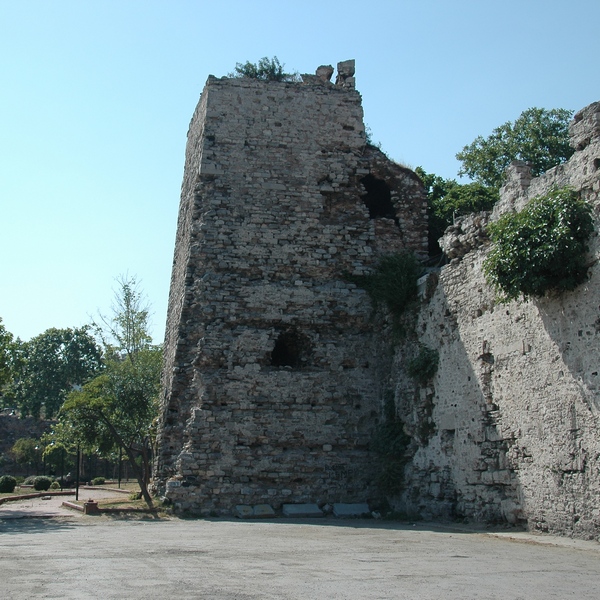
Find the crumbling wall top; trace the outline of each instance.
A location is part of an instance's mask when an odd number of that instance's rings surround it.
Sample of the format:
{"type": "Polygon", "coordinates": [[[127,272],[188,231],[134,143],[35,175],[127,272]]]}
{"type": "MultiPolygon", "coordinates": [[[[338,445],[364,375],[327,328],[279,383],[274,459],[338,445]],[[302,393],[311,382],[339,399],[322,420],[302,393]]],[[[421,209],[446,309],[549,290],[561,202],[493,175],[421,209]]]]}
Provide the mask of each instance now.
{"type": "Polygon", "coordinates": [[[355,87],[355,59],[344,61],[337,64],[338,75],[336,79],[336,86],[345,88],[354,89],[355,87]]]}
{"type": "MultiPolygon", "coordinates": [[[[337,73],[335,86],[331,81],[334,71],[333,65],[320,65],[316,70],[315,74],[300,74],[300,80],[294,77],[282,83],[293,84],[297,83],[308,84],[316,84],[351,90],[355,90],[355,59],[350,59],[343,61],[337,63],[337,73]]],[[[211,74],[207,79],[206,85],[228,79],[249,79],[244,77],[233,77],[229,76],[217,77],[211,74]]]]}
{"type": "Polygon", "coordinates": [[[600,139],[600,102],[594,102],[576,113],[573,120],[569,125],[569,129],[570,145],[576,150],[582,150],[590,144],[594,140],[600,139]]]}

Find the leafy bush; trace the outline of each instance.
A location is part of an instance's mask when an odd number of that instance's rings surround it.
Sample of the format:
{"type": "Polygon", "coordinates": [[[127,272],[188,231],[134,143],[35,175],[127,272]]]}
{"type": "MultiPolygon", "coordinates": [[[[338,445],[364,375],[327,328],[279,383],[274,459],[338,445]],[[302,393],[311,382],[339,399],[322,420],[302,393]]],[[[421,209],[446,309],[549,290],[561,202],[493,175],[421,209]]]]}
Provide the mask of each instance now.
{"type": "Polygon", "coordinates": [[[105,479],[104,477],[97,477],[93,479],[92,480],[92,485],[97,486],[104,485],[106,480],[105,479]]]}
{"type": "Polygon", "coordinates": [[[9,475],[0,476],[0,493],[13,493],[17,483],[15,478],[9,475]]]}
{"type": "Polygon", "coordinates": [[[248,61],[245,63],[237,63],[233,73],[228,74],[230,77],[239,78],[249,78],[264,81],[298,81],[300,77],[295,73],[287,73],[283,70],[285,65],[280,63],[276,56],[271,59],[264,57],[260,59],[258,63],[252,63],[248,61]]]}
{"type": "Polygon", "coordinates": [[[34,485],[36,477],[32,475],[25,478],[22,483],[24,485],[34,485]]]}
{"type": "Polygon", "coordinates": [[[348,280],[367,291],[376,310],[383,302],[395,319],[399,318],[407,307],[417,297],[417,282],[421,269],[416,257],[412,253],[404,252],[382,257],[372,274],[359,276],[351,275],[345,276],[348,280]]]}
{"type": "Polygon", "coordinates": [[[61,488],[60,483],[57,481],[53,481],[51,484],[49,489],[53,490],[57,490],[61,488]]]}
{"type": "Polygon", "coordinates": [[[52,480],[48,477],[42,476],[35,477],[33,485],[35,490],[40,491],[47,491],[52,483],[52,480]]]}
{"type": "Polygon", "coordinates": [[[437,370],[439,359],[439,355],[438,351],[421,344],[417,355],[407,363],[407,371],[410,376],[423,385],[434,376],[437,370]]]}
{"type": "Polygon", "coordinates": [[[483,265],[484,272],[488,281],[497,291],[501,302],[507,302],[521,297],[540,297],[550,290],[559,292],[573,289],[586,279],[587,272],[586,253],[588,249],[588,240],[594,229],[590,206],[580,199],[576,192],[568,188],[559,188],[533,200],[520,212],[507,214],[487,227],[493,245],[483,265]]]}

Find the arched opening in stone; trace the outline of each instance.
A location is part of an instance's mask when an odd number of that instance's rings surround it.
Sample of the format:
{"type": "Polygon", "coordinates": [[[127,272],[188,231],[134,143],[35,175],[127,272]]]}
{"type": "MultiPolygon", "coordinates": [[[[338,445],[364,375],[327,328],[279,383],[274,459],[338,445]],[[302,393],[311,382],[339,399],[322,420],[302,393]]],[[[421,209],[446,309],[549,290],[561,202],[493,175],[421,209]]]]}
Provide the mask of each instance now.
{"type": "Polygon", "coordinates": [[[391,192],[389,187],[385,181],[377,178],[370,174],[360,179],[367,193],[361,197],[369,211],[369,216],[371,219],[382,218],[388,218],[392,219],[396,222],[398,222],[393,204],[391,200],[391,192]]]}
{"type": "Polygon", "coordinates": [[[294,368],[300,368],[305,365],[310,354],[311,347],[309,339],[295,328],[291,328],[283,331],[279,334],[274,347],[271,353],[271,365],[279,367],[286,366],[294,368]]]}

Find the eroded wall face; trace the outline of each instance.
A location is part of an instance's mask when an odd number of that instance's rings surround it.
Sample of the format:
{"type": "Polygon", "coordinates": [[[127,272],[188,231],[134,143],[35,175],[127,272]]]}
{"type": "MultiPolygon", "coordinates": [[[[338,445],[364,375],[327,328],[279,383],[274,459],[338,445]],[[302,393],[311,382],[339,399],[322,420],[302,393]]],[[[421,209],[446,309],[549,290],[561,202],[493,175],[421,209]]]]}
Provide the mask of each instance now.
{"type": "Polygon", "coordinates": [[[270,503],[275,509],[285,502],[363,501],[373,496],[374,463],[367,446],[381,410],[381,381],[388,375],[392,352],[373,332],[370,303],[364,291],[347,282],[345,274],[368,274],[380,254],[409,249],[423,254],[427,247],[425,201],[421,184],[412,172],[390,162],[377,150],[366,145],[359,94],[350,88],[321,83],[263,83],[254,81],[210,78],[190,126],[165,343],[164,393],[155,476],[158,491],[172,500],[178,510],[225,513],[237,504],[270,503]],[[366,176],[383,183],[370,195],[364,184],[366,176]],[[372,216],[365,195],[376,209],[372,216]]]}
{"type": "MultiPolygon", "coordinates": [[[[526,523],[530,528],[586,536],[599,536],[600,527],[600,274],[597,263],[600,251],[597,233],[591,239],[589,280],[572,292],[530,301],[498,305],[480,270],[487,250],[485,245],[471,251],[442,269],[435,294],[421,307],[420,324],[423,342],[440,350],[439,370],[429,389],[420,392],[430,394],[432,401],[430,436],[418,448],[407,470],[406,489],[399,505],[430,517],[456,517],[526,523]]],[[[591,106],[573,125],[573,133],[586,140],[568,163],[555,168],[533,181],[519,166],[512,169],[496,213],[522,207],[531,198],[545,193],[555,186],[571,185],[593,206],[597,230],[600,207],[600,105],[591,106]]],[[[414,420],[409,402],[400,407],[408,421],[414,420]]],[[[464,229],[462,243],[478,238],[464,229]]]]}

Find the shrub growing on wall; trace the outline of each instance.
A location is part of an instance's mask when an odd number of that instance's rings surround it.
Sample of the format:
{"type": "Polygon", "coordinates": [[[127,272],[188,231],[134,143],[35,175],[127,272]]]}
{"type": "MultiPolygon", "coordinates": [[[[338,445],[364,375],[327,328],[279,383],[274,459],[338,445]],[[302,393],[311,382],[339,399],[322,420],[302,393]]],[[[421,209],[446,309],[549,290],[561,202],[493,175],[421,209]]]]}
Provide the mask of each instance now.
{"type": "Polygon", "coordinates": [[[421,268],[415,256],[407,251],[401,253],[387,255],[381,258],[372,274],[361,276],[346,276],[349,280],[367,291],[375,309],[384,304],[396,320],[400,317],[408,306],[417,296],[417,281],[421,268]]]}
{"type": "Polygon", "coordinates": [[[503,215],[498,221],[487,226],[493,244],[483,266],[487,281],[497,290],[500,301],[506,302],[520,298],[540,297],[550,290],[558,292],[573,289],[585,280],[587,273],[586,253],[588,249],[588,241],[593,229],[593,223],[590,206],[579,198],[576,192],[568,188],[557,188],[543,196],[534,199],[520,212],[503,215]]]}
{"type": "Polygon", "coordinates": [[[284,70],[285,65],[280,63],[276,56],[271,59],[264,57],[259,60],[258,63],[252,63],[248,61],[244,63],[237,63],[233,73],[229,73],[229,76],[235,78],[245,78],[256,79],[262,81],[284,81],[288,82],[299,81],[300,77],[295,73],[286,73],[284,70]]]}
{"type": "Polygon", "coordinates": [[[439,361],[439,355],[438,351],[421,344],[419,347],[419,351],[415,357],[408,362],[407,367],[407,373],[419,383],[423,385],[427,383],[435,374],[437,370],[439,361]]]}
{"type": "Polygon", "coordinates": [[[411,439],[404,431],[404,426],[396,413],[393,395],[385,401],[383,420],[374,433],[371,441],[370,448],[379,458],[379,471],[375,481],[380,491],[387,496],[394,495],[401,491],[403,482],[404,468],[408,459],[406,453],[411,439]]]}

